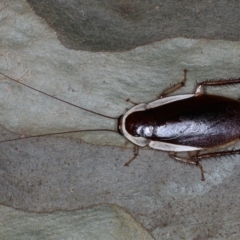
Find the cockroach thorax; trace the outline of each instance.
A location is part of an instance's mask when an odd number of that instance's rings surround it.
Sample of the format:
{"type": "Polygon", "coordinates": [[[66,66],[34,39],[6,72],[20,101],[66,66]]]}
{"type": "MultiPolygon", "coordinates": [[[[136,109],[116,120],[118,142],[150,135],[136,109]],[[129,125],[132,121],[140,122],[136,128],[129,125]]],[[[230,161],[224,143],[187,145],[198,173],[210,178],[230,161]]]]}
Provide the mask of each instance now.
{"type": "Polygon", "coordinates": [[[121,135],[123,135],[122,126],[123,115],[121,115],[118,119],[118,133],[121,135]]]}

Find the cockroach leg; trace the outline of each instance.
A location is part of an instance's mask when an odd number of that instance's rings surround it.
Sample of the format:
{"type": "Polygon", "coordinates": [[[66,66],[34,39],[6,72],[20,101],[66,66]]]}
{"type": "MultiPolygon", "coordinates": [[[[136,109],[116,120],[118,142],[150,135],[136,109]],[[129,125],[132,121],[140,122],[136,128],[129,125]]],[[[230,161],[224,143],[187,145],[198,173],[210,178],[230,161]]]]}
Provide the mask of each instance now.
{"type": "Polygon", "coordinates": [[[203,94],[204,92],[203,87],[206,86],[220,86],[229,85],[240,84],[240,78],[235,79],[231,78],[232,79],[224,79],[214,80],[210,80],[204,81],[200,83],[198,83],[195,91],[195,94],[203,94]]]}
{"type": "MultiPolygon", "coordinates": [[[[192,158],[188,158],[177,156],[176,153],[172,152],[169,152],[169,156],[175,160],[182,162],[187,164],[194,165],[198,166],[200,168],[201,176],[201,180],[203,181],[205,180],[203,167],[202,166],[199,162],[200,158],[198,161],[198,159],[196,160],[192,160],[192,158]]],[[[198,157],[197,155],[196,158],[198,157]]]]}
{"type": "Polygon", "coordinates": [[[137,105],[139,104],[134,102],[129,98],[125,100],[127,101],[125,102],[130,102],[132,104],[136,106],[137,105]]]}
{"type": "Polygon", "coordinates": [[[135,146],[134,149],[134,155],[128,162],[123,165],[125,166],[129,166],[132,161],[136,159],[136,158],[139,154],[139,146],[135,146]]]}
{"type": "Polygon", "coordinates": [[[215,158],[220,157],[222,157],[232,155],[240,154],[240,149],[238,149],[236,150],[223,151],[217,152],[212,152],[204,154],[198,155],[192,157],[190,158],[194,160],[195,161],[200,161],[204,159],[215,157],[215,158]]]}
{"type": "Polygon", "coordinates": [[[196,163],[196,167],[197,165],[200,169],[201,175],[201,181],[205,181],[204,172],[202,165],[198,162],[200,161],[197,161],[196,163]]]}
{"type": "MultiPolygon", "coordinates": [[[[134,105],[135,106],[139,104],[134,102],[129,98],[125,100],[127,101],[125,102],[128,102],[134,105]]],[[[126,108],[126,111],[131,110],[128,108],[126,108]]]]}
{"type": "Polygon", "coordinates": [[[186,84],[187,78],[187,71],[189,70],[185,69],[184,70],[184,77],[182,81],[173,85],[162,92],[160,96],[158,97],[161,98],[166,97],[168,95],[174,92],[182,87],[186,84]]]}

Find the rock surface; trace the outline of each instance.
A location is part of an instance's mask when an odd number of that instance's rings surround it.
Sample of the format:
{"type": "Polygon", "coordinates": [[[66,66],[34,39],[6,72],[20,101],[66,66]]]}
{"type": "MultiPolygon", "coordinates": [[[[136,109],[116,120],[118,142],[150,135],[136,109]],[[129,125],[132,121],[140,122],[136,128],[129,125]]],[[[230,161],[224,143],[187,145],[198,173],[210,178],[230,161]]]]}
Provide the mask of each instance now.
{"type": "Polygon", "coordinates": [[[0,231],[1,233],[1,239],[21,240],[32,239],[50,240],[53,239],[75,239],[94,240],[92,239],[101,240],[122,240],[126,239],[145,240],[153,240],[149,233],[125,211],[121,208],[113,205],[102,205],[79,211],[69,212],[57,212],[50,214],[45,214],[27,213],[2,206],[0,207],[1,217],[0,231]]]}
{"type": "MultiPolygon", "coordinates": [[[[140,156],[128,168],[123,166],[132,156],[132,145],[127,143],[124,138],[114,133],[93,132],[59,137],[45,137],[0,143],[0,203],[4,205],[25,211],[56,214],[55,211],[72,211],[70,215],[83,214],[78,210],[101,204],[117,204],[129,212],[157,239],[238,239],[240,235],[239,229],[240,221],[239,204],[240,186],[240,167],[239,156],[203,162],[207,180],[201,183],[199,170],[175,162],[168,157],[166,153],[147,149],[140,151],[140,156]]],[[[112,53],[76,51],[67,49],[59,41],[56,34],[43,19],[37,16],[25,1],[1,1],[0,50],[0,71],[24,83],[70,102],[109,116],[118,117],[131,107],[125,100],[130,97],[136,103],[152,101],[162,91],[171,84],[181,80],[185,68],[189,69],[187,86],[177,93],[192,93],[197,82],[209,79],[239,77],[239,61],[240,53],[239,42],[184,39],[186,38],[169,39],[125,52],[112,53]]],[[[9,139],[24,135],[31,135],[82,129],[105,128],[116,129],[116,121],[91,114],[23,87],[2,76],[0,76],[0,111],[1,139],[9,139]]],[[[239,86],[226,88],[207,89],[208,92],[239,98],[239,86]]],[[[4,215],[16,210],[1,208],[1,222],[4,215]]]]}
{"type": "Polygon", "coordinates": [[[238,1],[232,1],[230,5],[228,1],[211,1],[207,0],[199,1],[193,1],[183,0],[179,1],[169,0],[167,1],[149,0],[87,0],[89,1],[75,0],[68,1],[58,0],[53,1],[45,0],[27,0],[37,14],[45,19],[48,24],[57,32],[58,37],[62,44],[68,48],[77,50],[98,51],[126,51],[142,45],[146,45],[158,41],[181,36],[187,38],[200,38],[238,41],[240,37],[239,28],[240,28],[239,15],[240,7],[238,1]]]}

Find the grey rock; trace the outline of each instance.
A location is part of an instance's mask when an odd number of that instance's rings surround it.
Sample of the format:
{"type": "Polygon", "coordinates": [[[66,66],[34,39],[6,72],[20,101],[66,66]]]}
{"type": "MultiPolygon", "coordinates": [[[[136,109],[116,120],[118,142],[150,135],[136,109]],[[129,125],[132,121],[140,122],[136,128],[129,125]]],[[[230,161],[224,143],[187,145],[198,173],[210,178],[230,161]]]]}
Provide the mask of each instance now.
{"type": "Polygon", "coordinates": [[[44,214],[28,213],[12,209],[0,205],[1,220],[0,227],[1,239],[15,239],[19,240],[38,239],[44,240],[45,239],[74,239],[95,240],[93,239],[102,240],[123,240],[127,239],[144,240],[151,240],[153,239],[150,234],[123,209],[113,205],[104,205],[71,212],[57,212],[50,214],[44,214]]]}
{"type": "MultiPolygon", "coordinates": [[[[91,133],[64,135],[60,137],[44,137],[0,143],[0,203],[14,208],[41,213],[48,212],[77,210],[104,203],[121,205],[157,239],[239,239],[239,173],[240,169],[239,156],[203,162],[207,180],[201,183],[199,170],[173,162],[164,152],[145,149],[140,151],[140,155],[127,169],[124,165],[132,156],[132,145],[127,143],[124,138],[115,133],[91,132],[91,133]]],[[[37,16],[25,1],[11,1],[0,2],[1,15],[0,36],[1,50],[0,71],[24,83],[70,102],[109,116],[118,117],[133,105],[124,101],[128,98],[138,103],[152,101],[168,86],[182,79],[184,67],[189,70],[187,85],[176,94],[193,92],[196,83],[208,79],[239,77],[239,61],[240,53],[239,42],[184,39],[186,38],[169,39],[121,53],[97,53],[69,50],[59,42],[55,32],[48,26],[44,20],[37,16]]],[[[24,135],[33,135],[84,129],[106,128],[116,129],[116,121],[94,115],[78,109],[21,86],[1,76],[0,81],[0,109],[1,139],[9,139],[24,135]]],[[[226,88],[207,89],[208,92],[239,98],[239,86],[226,88]]]]}
{"type": "Polygon", "coordinates": [[[231,1],[230,5],[228,1],[211,1],[207,0],[201,1],[189,1],[185,0],[179,1],[170,0],[166,1],[150,0],[152,1],[142,0],[90,0],[86,1],[82,0],[57,0],[53,1],[45,0],[28,0],[27,2],[31,5],[35,12],[44,19],[57,33],[59,40],[67,47],[71,49],[93,51],[124,51],[129,50],[141,45],[146,45],[158,41],[170,38],[182,37],[200,39],[229,40],[238,41],[240,38],[239,28],[240,28],[239,16],[240,6],[238,1],[231,1]]]}

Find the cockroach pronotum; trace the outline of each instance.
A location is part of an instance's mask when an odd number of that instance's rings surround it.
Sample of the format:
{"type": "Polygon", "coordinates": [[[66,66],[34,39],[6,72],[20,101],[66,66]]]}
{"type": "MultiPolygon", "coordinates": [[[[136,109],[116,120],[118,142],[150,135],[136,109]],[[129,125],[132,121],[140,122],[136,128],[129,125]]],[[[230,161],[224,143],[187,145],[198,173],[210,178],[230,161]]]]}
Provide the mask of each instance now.
{"type": "MultiPolygon", "coordinates": [[[[198,83],[194,94],[187,94],[172,96],[167,96],[185,85],[187,78],[187,70],[184,70],[184,79],[180,82],[163,91],[157,100],[149,103],[135,104],[131,100],[127,100],[136,105],[118,118],[103,115],[68,102],[20,82],[0,72],[0,74],[12,81],[19,84],[50,97],[89,112],[105,117],[118,120],[118,130],[98,129],[90,129],[67,132],[55,133],[33,136],[25,136],[25,138],[30,138],[67,133],[89,131],[111,131],[118,132],[135,145],[134,152],[134,156],[124,165],[128,166],[139,154],[139,147],[143,147],[147,146],[155,150],[167,151],[170,157],[178,161],[188,164],[198,166],[201,172],[201,181],[205,180],[203,168],[199,161],[209,158],[225,156],[235,154],[240,154],[240,149],[234,150],[219,151],[219,149],[232,145],[240,138],[240,102],[237,100],[221,96],[204,93],[204,86],[218,86],[240,84],[240,78],[232,79],[209,80],[198,83]],[[181,156],[176,154],[179,152],[186,152],[188,156],[181,156]],[[201,153],[201,151],[207,151],[207,153],[201,153]]],[[[17,138],[0,141],[1,143],[18,140],[24,138],[21,137],[17,138]]]]}

